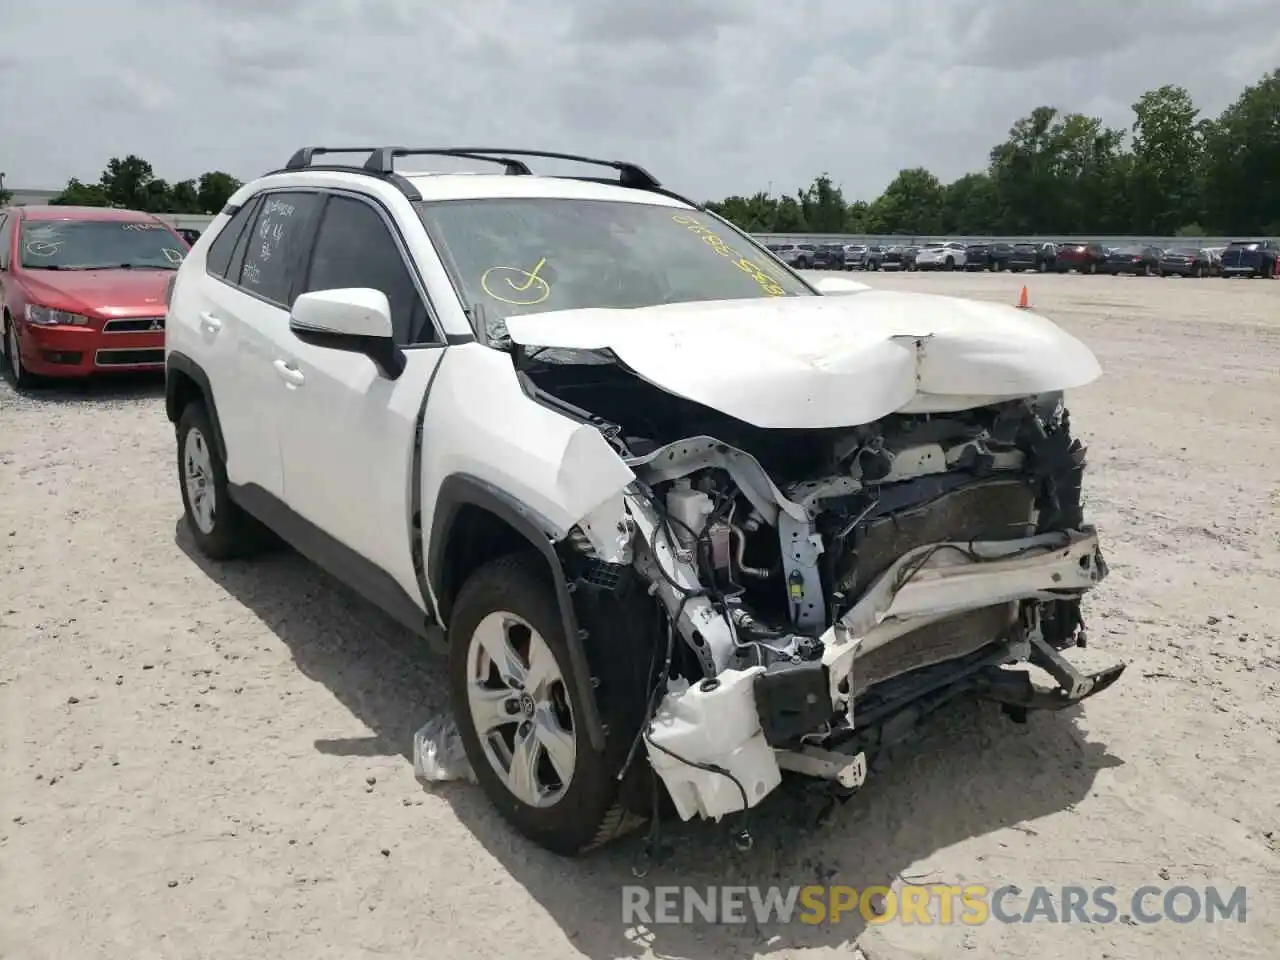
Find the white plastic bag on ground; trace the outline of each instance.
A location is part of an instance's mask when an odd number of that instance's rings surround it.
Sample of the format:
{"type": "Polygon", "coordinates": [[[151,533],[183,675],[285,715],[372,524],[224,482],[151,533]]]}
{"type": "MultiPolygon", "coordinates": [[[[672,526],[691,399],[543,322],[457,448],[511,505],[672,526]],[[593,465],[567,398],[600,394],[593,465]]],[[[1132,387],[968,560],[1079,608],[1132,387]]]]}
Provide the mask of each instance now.
{"type": "Polygon", "coordinates": [[[415,777],[422,782],[439,782],[465,780],[475,783],[476,779],[467,758],[458,728],[452,716],[446,713],[431,719],[415,733],[413,745],[413,765],[415,777]]]}

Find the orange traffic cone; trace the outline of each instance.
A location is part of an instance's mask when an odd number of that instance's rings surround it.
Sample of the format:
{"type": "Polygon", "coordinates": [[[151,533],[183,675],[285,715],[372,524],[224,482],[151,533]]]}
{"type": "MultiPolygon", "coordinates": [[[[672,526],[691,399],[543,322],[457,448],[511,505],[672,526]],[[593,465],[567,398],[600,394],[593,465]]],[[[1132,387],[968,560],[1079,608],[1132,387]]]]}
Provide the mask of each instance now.
{"type": "Polygon", "coordinates": [[[1027,286],[1023,285],[1016,307],[1020,309],[1029,309],[1028,293],[1027,286]]]}

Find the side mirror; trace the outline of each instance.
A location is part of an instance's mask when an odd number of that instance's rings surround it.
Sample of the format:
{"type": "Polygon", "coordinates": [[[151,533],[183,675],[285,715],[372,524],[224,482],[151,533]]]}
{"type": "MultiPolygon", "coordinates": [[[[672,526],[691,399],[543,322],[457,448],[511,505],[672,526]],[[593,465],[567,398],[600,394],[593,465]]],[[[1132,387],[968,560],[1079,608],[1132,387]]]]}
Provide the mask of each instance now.
{"type": "Polygon", "coordinates": [[[872,289],[869,285],[839,277],[824,277],[816,282],[815,286],[822,295],[839,295],[856,293],[872,289]]]}
{"type": "Polygon", "coordinates": [[[394,342],[390,306],[385,293],[371,288],[346,288],[303,293],[294,301],[289,324],[291,332],[301,341],[315,346],[363,354],[371,359],[384,377],[394,380],[398,378],[405,368],[404,354],[394,342]]]}

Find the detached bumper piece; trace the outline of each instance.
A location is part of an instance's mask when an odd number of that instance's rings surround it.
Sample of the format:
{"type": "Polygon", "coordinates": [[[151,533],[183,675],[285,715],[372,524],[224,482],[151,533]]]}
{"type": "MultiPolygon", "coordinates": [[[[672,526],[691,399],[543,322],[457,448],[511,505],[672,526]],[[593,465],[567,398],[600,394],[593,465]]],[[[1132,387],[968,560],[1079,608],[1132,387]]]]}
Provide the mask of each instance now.
{"type": "Polygon", "coordinates": [[[1120,663],[1091,674],[1082,673],[1040,636],[1031,638],[1030,662],[1046,671],[1059,685],[1056,689],[1048,690],[1036,685],[1027,671],[989,668],[977,676],[977,692],[984,697],[1014,709],[1011,713],[1015,719],[1023,720],[1028,710],[1060,710],[1074,705],[1111,687],[1125,671],[1126,664],[1120,663]]]}

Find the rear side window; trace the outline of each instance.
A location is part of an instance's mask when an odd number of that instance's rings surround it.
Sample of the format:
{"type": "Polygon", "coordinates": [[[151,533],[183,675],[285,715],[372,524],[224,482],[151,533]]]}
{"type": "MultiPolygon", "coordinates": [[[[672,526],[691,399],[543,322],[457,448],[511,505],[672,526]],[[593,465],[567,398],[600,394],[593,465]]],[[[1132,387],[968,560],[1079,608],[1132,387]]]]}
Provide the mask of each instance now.
{"type": "Polygon", "coordinates": [[[394,340],[401,344],[432,342],[435,338],[424,304],[398,246],[382,216],[367,202],[343,196],[331,196],[325,205],[319,225],[303,292],[350,288],[373,288],[386,294],[391,310],[394,340]]]}
{"type": "MultiPolygon", "coordinates": [[[[257,206],[257,197],[247,202],[234,214],[214,240],[206,257],[206,271],[212,275],[227,279],[237,243],[251,222],[257,206]]],[[[239,263],[236,262],[236,276],[239,271],[239,263]]]]}
{"type": "Polygon", "coordinates": [[[310,228],[322,199],[319,194],[310,192],[281,192],[268,194],[263,197],[251,231],[247,232],[244,258],[239,277],[239,285],[245,290],[288,309],[293,291],[303,271],[310,228]]]}

